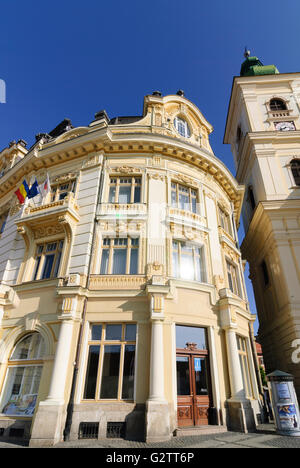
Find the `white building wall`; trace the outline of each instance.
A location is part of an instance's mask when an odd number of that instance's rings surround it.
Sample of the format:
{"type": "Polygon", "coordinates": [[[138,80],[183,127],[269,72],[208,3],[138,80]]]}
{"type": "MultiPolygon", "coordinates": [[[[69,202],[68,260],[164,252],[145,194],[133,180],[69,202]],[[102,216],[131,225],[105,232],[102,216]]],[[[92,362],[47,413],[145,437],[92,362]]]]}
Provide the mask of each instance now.
{"type": "Polygon", "coordinates": [[[77,199],[76,201],[79,207],[80,219],[76,227],[76,230],[71,251],[69,267],[69,274],[87,274],[88,272],[89,259],[93,238],[93,234],[94,222],[96,214],[97,200],[99,188],[101,171],[101,165],[99,165],[86,170],[81,171],[77,199]]]}

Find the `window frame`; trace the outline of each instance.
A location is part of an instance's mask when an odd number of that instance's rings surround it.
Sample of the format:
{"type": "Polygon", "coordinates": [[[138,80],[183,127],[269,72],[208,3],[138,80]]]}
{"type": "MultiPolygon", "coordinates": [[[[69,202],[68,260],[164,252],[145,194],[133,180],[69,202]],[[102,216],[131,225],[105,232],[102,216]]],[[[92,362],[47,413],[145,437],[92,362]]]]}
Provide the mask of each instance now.
{"type": "Polygon", "coordinates": [[[242,298],[242,292],[240,274],[239,266],[229,259],[227,258],[225,259],[226,263],[226,275],[227,279],[228,287],[233,294],[242,298]],[[231,281],[229,279],[229,272],[231,276],[231,281]],[[232,288],[230,285],[230,282],[232,284],[232,288]]]}
{"type": "Polygon", "coordinates": [[[236,334],[237,346],[238,351],[243,383],[246,397],[250,399],[254,397],[254,391],[253,386],[250,369],[250,364],[248,352],[247,339],[246,337],[236,334]]]}
{"type": "Polygon", "coordinates": [[[218,208],[219,224],[220,226],[232,239],[233,237],[234,239],[232,222],[230,214],[226,211],[219,205],[218,204],[218,208]]]}
{"type": "Polygon", "coordinates": [[[142,191],[142,175],[140,174],[138,175],[123,176],[113,175],[109,175],[108,188],[108,203],[114,204],[132,204],[141,203],[142,191]],[[126,187],[130,187],[130,201],[124,203],[120,203],[119,199],[120,197],[120,186],[126,187]],[[136,192],[135,188],[139,188],[139,200],[135,202],[136,192]],[[111,189],[115,186],[115,192],[113,197],[114,201],[111,200],[111,189]],[[120,182],[123,180],[125,182],[120,182]]]}
{"type": "Polygon", "coordinates": [[[62,263],[63,251],[64,253],[65,239],[63,238],[53,240],[51,241],[49,240],[42,243],[37,243],[35,247],[34,263],[33,268],[32,277],[32,281],[45,280],[52,279],[59,276],[60,271],[62,263]],[[49,256],[54,255],[53,261],[51,265],[50,276],[43,277],[46,269],[47,263],[46,257],[51,257],[49,256]],[[55,249],[51,250],[47,250],[47,246],[52,245],[56,244],[55,249]]]}
{"type": "Polygon", "coordinates": [[[66,198],[70,193],[73,193],[74,197],[75,197],[77,185],[77,181],[76,177],[71,179],[64,182],[57,182],[53,184],[51,184],[51,192],[50,197],[51,203],[57,202],[62,200],[66,198]]]}
{"type": "Polygon", "coordinates": [[[180,280],[189,281],[194,281],[200,283],[207,283],[208,279],[207,278],[208,274],[207,273],[206,261],[205,248],[205,244],[197,244],[178,239],[171,239],[171,252],[172,266],[171,270],[173,278],[180,280]],[[194,268],[194,279],[185,278],[180,274],[182,259],[182,257],[187,256],[187,252],[182,253],[183,244],[188,245],[192,250],[190,257],[192,257],[192,261],[194,268]],[[176,275],[174,265],[174,252],[177,256],[177,269],[178,271],[176,275]],[[197,259],[199,260],[200,266],[199,279],[197,279],[197,259]],[[177,249],[174,249],[174,243],[178,244],[177,249]],[[196,251],[197,248],[200,252],[199,255],[196,251]]]}
{"type": "Polygon", "coordinates": [[[281,98],[273,97],[275,98],[271,98],[269,102],[269,108],[271,112],[285,111],[288,110],[287,104],[285,100],[281,98]],[[272,107],[272,106],[274,102],[276,102],[275,107],[272,107]],[[280,102],[282,104],[279,106],[276,104],[280,102]]]}
{"type": "Polygon", "coordinates": [[[128,237],[103,237],[101,241],[100,268],[100,275],[139,275],[140,244],[140,238],[138,237],[126,236],[128,237]],[[114,263],[114,250],[124,250],[126,247],[126,258],[125,273],[113,273],[114,263]],[[130,272],[131,269],[132,253],[133,250],[137,251],[136,270],[135,274],[130,272]],[[108,255],[106,272],[102,272],[102,267],[103,255],[104,251],[108,251],[108,255]],[[126,240],[128,244],[123,244],[115,245],[115,240],[119,241],[126,240]]]}
{"type": "Polygon", "coordinates": [[[176,116],[173,121],[173,124],[175,129],[180,136],[184,138],[190,138],[192,134],[191,129],[187,121],[183,118],[179,116],[176,116]],[[182,125],[182,130],[184,131],[181,131],[180,125],[182,125]]]}
{"type": "Polygon", "coordinates": [[[120,402],[125,401],[135,401],[137,366],[137,347],[138,325],[134,322],[94,322],[89,324],[89,334],[87,348],[84,377],[81,401],[116,401],[120,402]],[[101,398],[103,368],[105,353],[105,346],[120,346],[120,354],[118,382],[117,398],[101,398]],[[125,356],[125,352],[126,346],[134,346],[135,348],[133,381],[132,398],[123,398],[123,392],[125,356]],[[87,398],[85,397],[88,380],[88,366],[89,350],[91,346],[99,346],[99,353],[94,393],[94,398],[87,398]],[[106,339],[106,328],[111,325],[120,325],[122,328],[121,335],[121,339],[106,339]],[[136,329],[135,334],[135,340],[126,339],[126,325],[135,325],[136,329]],[[101,330],[101,335],[100,339],[93,339],[92,334],[92,327],[97,325],[102,327],[101,330]]]}
{"type": "Polygon", "coordinates": [[[194,213],[194,214],[198,214],[199,192],[197,188],[192,187],[188,185],[185,185],[175,180],[171,180],[170,195],[170,203],[171,207],[194,213]],[[189,201],[185,205],[183,209],[180,205],[180,193],[187,193],[189,201]],[[195,200],[195,209],[193,209],[193,200],[195,200]],[[173,200],[173,193],[175,194],[176,201],[173,200]],[[187,210],[187,204],[190,207],[187,210]]]}

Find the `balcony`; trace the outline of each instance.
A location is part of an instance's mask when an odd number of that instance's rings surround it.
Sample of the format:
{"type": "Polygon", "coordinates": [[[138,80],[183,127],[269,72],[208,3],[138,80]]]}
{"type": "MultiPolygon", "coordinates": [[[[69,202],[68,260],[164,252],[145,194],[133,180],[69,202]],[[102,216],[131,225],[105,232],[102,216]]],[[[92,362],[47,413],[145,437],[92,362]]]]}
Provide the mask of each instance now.
{"type": "Polygon", "coordinates": [[[30,231],[36,239],[56,235],[61,233],[65,233],[69,241],[73,228],[79,220],[79,209],[75,201],[73,193],[70,192],[64,199],[36,206],[29,206],[25,207],[21,216],[16,222],[18,232],[23,235],[28,235],[30,231]]]}
{"type": "Polygon", "coordinates": [[[38,220],[38,219],[48,217],[56,213],[63,213],[67,211],[73,214],[76,219],[79,220],[79,210],[78,206],[75,201],[74,195],[71,191],[64,199],[44,204],[41,204],[37,206],[29,206],[25,207],[22,218],[38,220]]]}
{"type": "Polygon", "coordinates": [[[98,209],[98,216],[109,218],[121,218],[131,217],[129,218],[136,217],[145,217],[147,214],[147,205],[140,203],[119,204],[111,203],[102,203],[98,209]]]}
{"type": "Polygon", "coordinates": [[[283,110],[268,110],[268,113],[269,119],[273,119],[289,117],[291,115],[292,111],[293,110],[287,109],[283,110]]]}
{"type": "Polygon", "coordinates": [[[198,227],[207,227],[206,218],[196,213],[178,208],[176,207],[168,207],[167,213],[167,217],[169,221],[175,222],[185,226],[198,227]]]}

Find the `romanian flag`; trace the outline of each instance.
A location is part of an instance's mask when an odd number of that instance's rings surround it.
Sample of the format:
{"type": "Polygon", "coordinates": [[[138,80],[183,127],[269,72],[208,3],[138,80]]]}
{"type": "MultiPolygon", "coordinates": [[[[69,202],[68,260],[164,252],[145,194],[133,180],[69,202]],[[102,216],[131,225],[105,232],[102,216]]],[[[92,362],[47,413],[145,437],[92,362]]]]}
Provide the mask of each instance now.
{"type": "Polygon", "coordinates": [[[29,192],[29,188],[25,179],[24,180],[23,182],[17,191],[15,193],[18,198],[20,203],[23,204],[29,192]]]}

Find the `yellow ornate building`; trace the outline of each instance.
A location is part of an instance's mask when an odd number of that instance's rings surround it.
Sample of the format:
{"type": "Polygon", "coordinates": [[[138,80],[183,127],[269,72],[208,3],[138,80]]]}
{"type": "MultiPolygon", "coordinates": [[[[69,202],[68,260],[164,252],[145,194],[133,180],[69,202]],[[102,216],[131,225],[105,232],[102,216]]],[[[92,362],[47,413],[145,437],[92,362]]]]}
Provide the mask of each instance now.
{"type": "Polygon", "coordinates": [[[275,66],[265,66],[255,57],[250,57],[246,53],[246,59],[242,65],[241,76],[234,78],[227,120],[224,142],[231,144],[236,165],[238,182],[245,185],[245,196],[243,217],[246,235],[241,247],[243,257],[249,261],[251,278],[253,283],[260,327],[259,332],[267,373],[278,369],[294,375],[297,395],[300,399],[300,368],[299,364],[300,328],[300,150],[299,146],[300,124],[299,112],[300,92],[300,73],[279,73],[275,66]]]}
{"type": "Polygon", "coordinates": [[[208,138],[213,129],[195,105],[180,93],[164,97],[158,92],[145,96],[142,116],[109,119],[105,111],[98,112],[89,126],[75,128],[66,120],[48,134],[38,134],[36,144],[27,151],[24,141],[13,142],[0,153],[0,211],[2,223],[0,245],[0,436],[19,435],[30,438],[30,446],[48,446],[66,438],[122,436],[150,441],[166,440],[188,427],[206,426],[212,429],[252,430],[260,413],[256,357],[253,353],[252,325],[255,318],[249,311],[236,229],[239,221],[244,191],[221,161],[212,152],[208,138]],[[42,184],[48,173],[52,191],[42,198],[37,196],[20,205],[14,193],[24,179],[42,184]]]}

